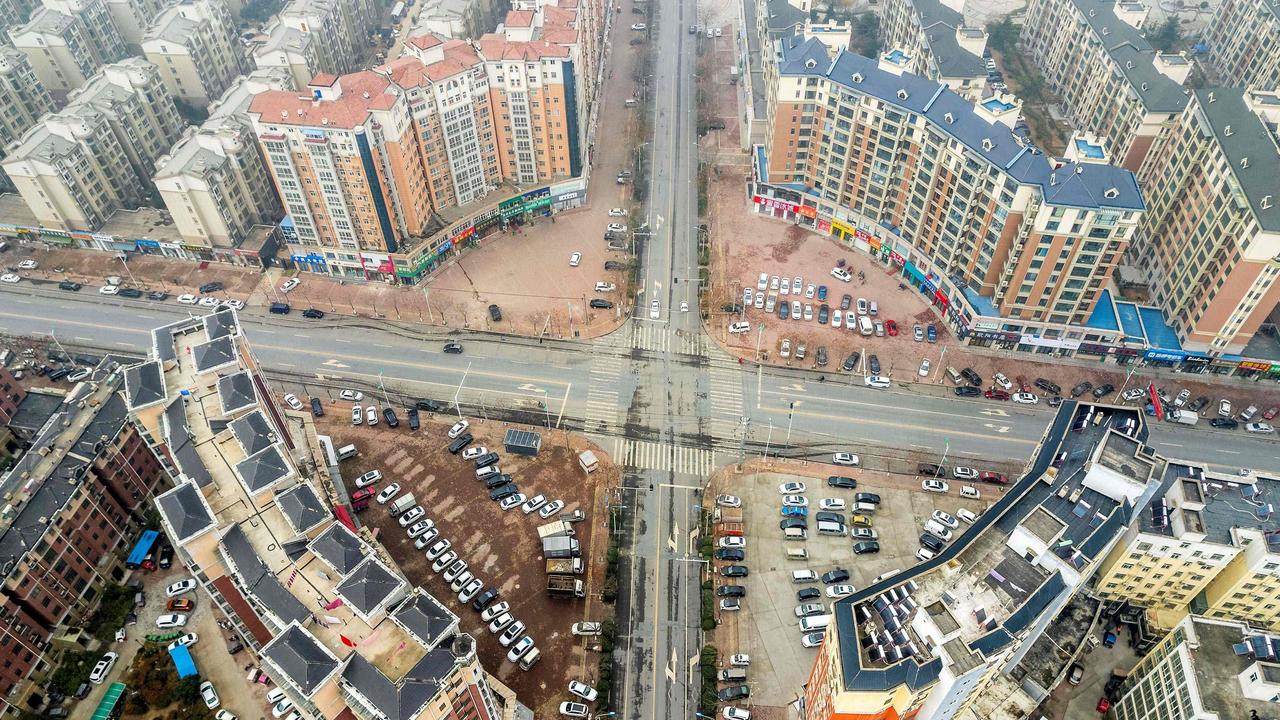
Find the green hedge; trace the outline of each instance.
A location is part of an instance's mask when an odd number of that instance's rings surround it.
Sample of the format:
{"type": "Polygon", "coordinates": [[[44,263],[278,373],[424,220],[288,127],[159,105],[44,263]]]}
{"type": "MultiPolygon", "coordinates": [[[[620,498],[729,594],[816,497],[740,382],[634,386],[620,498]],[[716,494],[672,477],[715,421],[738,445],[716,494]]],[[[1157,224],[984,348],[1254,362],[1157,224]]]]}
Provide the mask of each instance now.
{"type": "Polygon", "coordinates": [[[700,657],[701,688],[699,705],[701,714],[714,717],[718,703],[716,679],[717,675],[718,651],[714,646],[708,645],[703,648],[700,657]]]}
{"type": "Polygon", "coordinates": [[[715,600],[712,581],[708,579],[702,584],[701,625],[703,631],[710,631],[714,630],[716,626],[715,615],[715,600]]]}

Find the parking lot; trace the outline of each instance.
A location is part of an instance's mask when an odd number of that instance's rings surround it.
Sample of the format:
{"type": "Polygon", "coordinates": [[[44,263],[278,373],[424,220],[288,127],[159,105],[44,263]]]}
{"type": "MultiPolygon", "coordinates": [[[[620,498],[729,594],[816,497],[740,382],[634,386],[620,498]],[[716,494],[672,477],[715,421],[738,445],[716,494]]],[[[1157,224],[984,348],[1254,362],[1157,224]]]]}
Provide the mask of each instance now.
{"type": "Polygon", "coordinates": [[[400,428],[350,426],[350,403],[326,402],[326,416],[317,420],[318,431],[330,433],[336,445],[355,443],[361,454],[342,463],[341,471],[349,493],[354,489],[354,479],[368,470],[379,469],[385,475],[376,488],[399,482],[402,494],[410,491],[440,532],[487,587],[497,587],[516,619],[525,623],[542,656],[530,672],[523,672],[506,659],[507,652],[468,604],[465,608],[388,510],[390,506],[373,503],[357,519],[373,528],[408,580],[425,588],[459,615],[462,630],[476,638],[483,666],[516,691],[521,700],[540,717],[553,715],[554,705],[569,698],[565,689],[570,678],[594,684],[598,655],[587,651],[583,639],[570,635],[570,625],[581,620],[601,620],[607,609],[597,600],[604,577],[605,529],[600,494],[618,479],[619,471],[606,463],[589,476],[577,464],[577,453],[588,446],[583,440],[558,434],[549,439],[543,432],[543,444],[537,458],[518,457],[503,451],[503,435],[510,425],[473,419],[470,429],[476,442],[500,454],[502,471],[512,475],[522,494],[564,501],[563,513],[582,509],[587,519],[573,525],[586,565],[586,599],[556,599],[547,595],[545,567],[536,527],[551,521],[515,508],[504,512],[488,496],[488,488],[476,479],[473,463],[447,452],[446,432],[456,417],[423,413],[421,430],[409,431],[402,411],[400,428]]]}
{"type": "MultiPolygon", "coordinates": [[[[718,612],[722,626],[716,639],[722,658],[738,652],[751,655],[748,679],[752,704],[775,708],[791,703],[809,675],[816,649],[804,648],[795,609],[800,602],[796,593],[805,587],[823,590],[823,598],[807,601],[830,607],[834,600],[826,595],[823,582],[793,583],[792,571],[809,569],[820,575],[840,567],[851,574],[846,583],[861,589],[882,573],[904,569],[917,562],[918,537],[924,521],[937,509],[953,514],[963,507],[977,514],[997,497],[997,486],[976,485],[983,496],[976,500],[959,498],[960,482],[951,480],[948,494],[923,493],[919,477],[819,464],[772,461],[766,467],[758,460],[748,464],[743,475],[721,474],[706,495],[712,503],[716,494],[732,494],[742,498],[748,575],[744,582],[716,577],[716,585],[742,583],[748,589],[740,612],[718,612]],[[822,498],[843,498],[848,507],[840,513],[850,517],[856,492],[875,492],[882,500],[872,520],[882,548],[878,554],[854,555],[852,538],[816,534],[812,517],[806,541],[784,541],[779,527],[781,499],[780,483],[805,482],[811,516],[822,498]],[[826,479],[830,474],[851,477],[859,483],[856,490],[829,487],[826,479]],[[803,548],[809,554],[807,559],[789,559],[786,551],[803,548]]],[[[733,564],[716,560],[715,566],[733,564]]]]}

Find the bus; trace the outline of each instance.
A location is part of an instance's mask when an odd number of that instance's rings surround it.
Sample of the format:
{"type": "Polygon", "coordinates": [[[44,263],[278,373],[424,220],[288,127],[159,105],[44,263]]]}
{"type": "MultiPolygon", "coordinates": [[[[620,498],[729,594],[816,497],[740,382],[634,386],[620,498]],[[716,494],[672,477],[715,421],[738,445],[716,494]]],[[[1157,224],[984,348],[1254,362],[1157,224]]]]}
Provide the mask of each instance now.
{"type": "Polygon", "coordinates": [[[398,24],[403,19],[405,12],[405,4],[403,1],[397,2],[392,11],[391,16],[391,20],[393,24],[398,24]]]}

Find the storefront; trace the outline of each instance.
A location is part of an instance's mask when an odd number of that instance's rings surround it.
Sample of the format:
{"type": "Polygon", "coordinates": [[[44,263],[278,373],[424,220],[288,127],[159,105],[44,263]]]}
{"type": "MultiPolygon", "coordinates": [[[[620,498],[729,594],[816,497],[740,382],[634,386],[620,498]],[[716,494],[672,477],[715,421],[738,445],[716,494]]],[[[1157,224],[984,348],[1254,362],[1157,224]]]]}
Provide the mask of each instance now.
{"type": "Polygon", "coordinates": [[[1254,361],[1242,360],[1237,365],[1236,375],[1245,378],[1256,378],[1270,374],[1272,367],[1271,363],[1254,361]]]}
{"type": "Polygon", "coordinates": [[[817,229],[817,208],[791,202],[781,199],[755,195],[753,199],[755,211],[761,214],[766,214],[777,219],[784,220],[817,229]]]}
{"type": "Polygon", "coordinates": [[[1181,363],[1189,355],[1184,351],[1179,351],[1156,348],[1149,348],[1142,355],[1144,365],[1157,367],[1172,368],[1181,363]]]}

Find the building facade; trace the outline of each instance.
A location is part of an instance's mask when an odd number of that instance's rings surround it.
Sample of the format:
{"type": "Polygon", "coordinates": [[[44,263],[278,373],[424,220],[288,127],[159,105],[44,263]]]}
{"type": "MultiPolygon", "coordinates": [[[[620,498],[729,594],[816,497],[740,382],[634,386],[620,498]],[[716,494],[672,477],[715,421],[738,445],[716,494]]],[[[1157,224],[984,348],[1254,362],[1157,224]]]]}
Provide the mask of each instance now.
{"type": "Polygon", "coordinates": [[[881,26],[886,57],[901,63],[904,71],[947,85],[955,92],[972,101],[980,100],[986,87],[987,75],[984,58],[987,36],[984,30],[964,25],[964,0],[890,0],[885,5],[881,26]]]}
{"type": "Polygon", "coordinates": [[[1028,7],[1018,44],[1043,73],[1049,89],[1060,98],[1060,106],[1077,130],[1106,139],[1117,164],[1137,173],[1157,136],[1185,107],[1186,99],[1181,86],[1191,71],[1190,61],[1181,54],[1157,54],[1142,34],[1150,8],[1135,0],[1116,3],[1102,0],[1033,0],[1028,7]]]}
{"type": "Polygon", "coordinates": [[[1275,535],[1263,532],[1257,528],[1242,527],[1234,530],[1234,543],[1241,551],[1212,579],[1202,594],[1191,603],[1190,612],[1207,617],[1247,623],[1252,626],[1275,632],[1280,631],[1280,577],[1276,572],[1280,567],[1280,548],[1275,535]]]}
{"type": "Polygon", "coordinates": [[[238,37],[235,20],[222,0],[185,0],[168,7],[157,17],[141,44],[145,57],[160,69],[161,76],[173,97],[201,108],[217,98],[247,69],[248,64],[238,37]]]}
{"type": "MultiPolygon", "coordinates": [[[[35,74],[27,55],[10,45],[0,45],[0,162],[4,160],[6,147],[27,132],[44,113],[53,107],[53,99],[35,74]]],[[[0,190],[9,191],[17,190],[0,169],[0,190]]]]}
{"type": "Polygon", "coordinates": [[[1221,84],[1230,86],[1268,91],[1280,89],[1280,8],[1267,0],[1226,0],[1216,6],[1208,27],[1204,30],[1203,41],[1208,48],[1207,59],[1221,84]]]}
{"type": "Polygon", "coordinates": [[[1280,120],[1280,95],[1236,89],[1195,90],[1188,106],[1153,149],[1141,177],[1151,204],[1134,250],[1139,263],[1146,268],[1155,303],[1161,307],[1185,350],[1212,356],[1241,354],[1280,300],[1280,261],[1280,195],[1273,180],[1280,174],[1280,153],[1277,149],[1276,123],[1280,120]]]}

